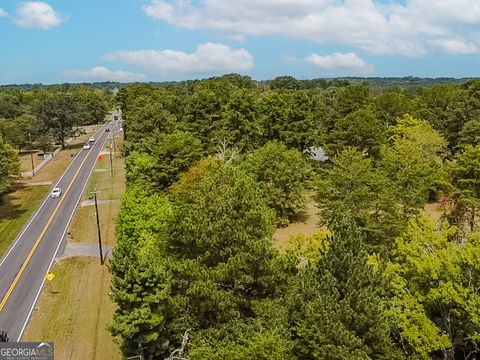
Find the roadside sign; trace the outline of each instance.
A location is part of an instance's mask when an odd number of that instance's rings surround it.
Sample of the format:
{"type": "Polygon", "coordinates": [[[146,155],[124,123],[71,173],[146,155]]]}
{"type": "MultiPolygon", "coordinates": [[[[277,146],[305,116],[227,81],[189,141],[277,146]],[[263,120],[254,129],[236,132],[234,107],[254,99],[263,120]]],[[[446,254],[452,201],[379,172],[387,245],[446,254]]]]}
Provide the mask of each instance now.
{"type": "Polygon", "coordinates": [[[102,161],[103,159],[103,155],[99,155],[98,158],[99,161],[102,161]]]}
{"type": "Polygon", "coordinates": [[[49,272],[45,274],[44,278],[50,282],[54,279],[55,276],[56,275],[51,272],[49,272]]]}

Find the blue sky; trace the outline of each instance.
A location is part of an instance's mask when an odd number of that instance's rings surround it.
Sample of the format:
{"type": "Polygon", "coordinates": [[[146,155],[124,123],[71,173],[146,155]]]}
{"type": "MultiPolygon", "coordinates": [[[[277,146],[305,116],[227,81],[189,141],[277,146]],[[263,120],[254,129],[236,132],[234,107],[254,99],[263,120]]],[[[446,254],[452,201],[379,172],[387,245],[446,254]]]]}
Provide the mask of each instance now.
{"type": "Polygon", "coordinates": [[[0,0],[0,84],[23,83],[47,83],[93,81],[160,81],[199,78],[234,72],[249,75],[258,80],[273,78],[280,75],[290,75],[301,78],[353,76],[477,77],[480,57],[480,3],[472,0],[196,0],[63,0],[32,1],[0,0]]]}

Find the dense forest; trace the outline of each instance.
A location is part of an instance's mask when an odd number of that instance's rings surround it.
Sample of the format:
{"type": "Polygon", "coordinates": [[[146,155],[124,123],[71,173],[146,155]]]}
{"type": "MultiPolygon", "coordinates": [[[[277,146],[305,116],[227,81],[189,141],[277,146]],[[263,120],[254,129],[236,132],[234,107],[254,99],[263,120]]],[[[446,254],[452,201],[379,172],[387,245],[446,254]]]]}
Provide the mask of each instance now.
{"type": "Polygon", "coordinates": [[[122,340],[122,348],[126,356],[139,354],[151,359],[480,359],[480,236],[477,217],[480,204],[480,80],[414,89],[385,89],[363,83],[355,84],[337,80],[305,83],[286,77],[260,84],[237,74],[218,78],[157,86],[136,83],[121,89],[116,98],[124,117],[127,192],[123,199],[116,230],[117,244],[110,267],[112,275],[112,297],[118,306],[110,330],[122,340]],[[285,249],[278,250],[271,245],[274,230],[299,219],[311,198],[317,203],[320,220],[318,232],[311,236],[293,236],[285,249]],[[437,220],[425,211],[427,203],[442,211],[437,220]],[[327,156],[320,159],[312,155],[322,148],[327,156]]]}
{"type": "Polygon", "coordinates": [[[234,74],[207,80],[157,84],[106,84],[3,87],[0,91],[0,195],[11,190],[19,174],[18,151],[36,149],[49,151],[77,134],[81,126],[102,122],[110,108],[120,106],[124,120],[127,191],[123,199],[117,225],[117,244],[111,264],[112,296],[118,307],[109,330],[120,338],[125,356],[140,354],[149,359],[480,359],[480,236],[478,218],[480,203],[480,80],[455,83],[446,78],[435,81],[416,79],[363,81],[359,79],[299,80],[286,76],[262,83],[234,74]],[[271,244],[274,231],[302,219],[307,203],[314,201],[319,211],[318,231],[313,236],[293,235],[285,248],[277,249],[271,244]],[[434,206],[439,216],[428,214],[427,206],[434,206]],[[115,98],[111,89],[121,88],[115,98]]]}
{"type": "Polygon", "coordinates": [[[57,145],[65,146],[65,142],[68,138],[79,135],[82,126],[103,122],[108,112],[113,105],[113,93],[109,90],[100,90],[87,85],[75,86],[68,85],[57,86],[22,88],[15,89],[6,87],[0,90],[0,203],[3,194],[11,190],[19,175],[19,164],[18,153],[22,151],[38,150],[44,152],[49,152],[57,145]]]}

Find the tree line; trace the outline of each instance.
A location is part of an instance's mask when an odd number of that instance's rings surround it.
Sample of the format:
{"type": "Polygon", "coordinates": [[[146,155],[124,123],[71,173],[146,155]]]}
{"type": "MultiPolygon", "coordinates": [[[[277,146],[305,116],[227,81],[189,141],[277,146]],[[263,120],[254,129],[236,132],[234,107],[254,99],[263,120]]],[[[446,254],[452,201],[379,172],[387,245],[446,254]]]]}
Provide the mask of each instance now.
{"type": "Polygon", "coordinates": [[[0,196],[11,189],[16,179],[19,175],[19,167],[18,152],[24,150],[39,150],[45,152],[51,151],[55,144],[65,146],[65,140],[70,137],[79,135],[81,126],[95,124],[103,122],[108,111],[112,107],[113,95],[110,90],[104,91],[85,85],[73,86],[68,85],[60,86],[55,86],[20,89],[4,88],[0,90],[0,196]]]}
{"type": "Polygon", "coordinates": [[[440,85],[416,90],[384,89],[338,81],[315,83],[300,87],[288,77],[260,84],[237,74],[219,78],[157,86],[134,84],[121,89],[116,98],[124,117],[127,192],[123,198],[116,229],[117,244],[110,267],[112,275],[112,297],[118,307],[109,330],[121,339],[125,356],[142,355],[147,359],[187,358],[196,359],[474,359],[479,356],[480,316],[480,249],[478,225],[480,154],[480,81],[471,81],[458,85],[440,85]],[[311,192],[319,209],[321,226],[314,236],[293,236],[281,252],[271,245],[274,229],[299,219],[311,192]],[[435,221],[423,211],[428,203],[437,205],[440,219],[435,221]],[[322,147],[329,160],[315,161],[311,153],[322,147]]]}

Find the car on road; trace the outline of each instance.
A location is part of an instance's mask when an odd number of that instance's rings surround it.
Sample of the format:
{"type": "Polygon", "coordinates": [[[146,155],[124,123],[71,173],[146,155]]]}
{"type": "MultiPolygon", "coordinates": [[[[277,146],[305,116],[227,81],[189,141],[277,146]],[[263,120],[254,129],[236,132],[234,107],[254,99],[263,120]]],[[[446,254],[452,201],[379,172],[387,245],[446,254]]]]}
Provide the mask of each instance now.
{"type": "Polygon", "coordinates": [[[58,187],[56,188],[54,188],[51,193],[51,197],[54,198],[58,198],[60,197],[62,193],[62,189],[58,187]]]}
{"type": "Polygon", "coordinates": [[[89,140],[89,142],[93,143],[94,141],[95,143],[95,138],[94,137],[90,137],[89,140]]]}
{"type": "Polygon", "coordinates": [[[110,130],[111,129],[107,128],[106,127],[105,132],[109,132],[110,130]]]}
{"type": "Polygon", "coordinates": [[[85,150],[89,150],[90,149],[90,145],[91,144],[88,143],[84,144],[83,149],[85,150]]]}

